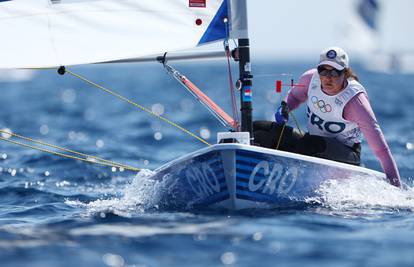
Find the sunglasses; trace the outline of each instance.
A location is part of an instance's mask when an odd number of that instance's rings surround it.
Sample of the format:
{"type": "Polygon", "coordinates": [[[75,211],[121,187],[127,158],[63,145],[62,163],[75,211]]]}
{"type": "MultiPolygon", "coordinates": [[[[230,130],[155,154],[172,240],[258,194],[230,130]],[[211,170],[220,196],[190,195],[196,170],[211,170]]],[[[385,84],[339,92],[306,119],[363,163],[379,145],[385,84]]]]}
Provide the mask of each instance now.
{"type": "Polygon", "coordinates": [[[329,70],[322,66],[319,66],[317,69],[318,72],[320,76],[331,77],[337,77],[341,76],[344,71],[344,70],[339,71],[339,70],[332,68],[334,69],[329,70]]]}

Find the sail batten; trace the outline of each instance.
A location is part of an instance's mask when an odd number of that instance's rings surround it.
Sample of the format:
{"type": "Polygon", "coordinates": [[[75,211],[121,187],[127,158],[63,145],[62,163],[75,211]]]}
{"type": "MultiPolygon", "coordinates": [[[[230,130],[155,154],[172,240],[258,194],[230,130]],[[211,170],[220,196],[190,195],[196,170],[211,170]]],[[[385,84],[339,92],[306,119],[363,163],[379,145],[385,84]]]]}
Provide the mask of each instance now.
{"type": "Polygon", "coordinates": [[[232,32],[220,20],[228,11],[227,7],[229,0],[212,0],[206,1],[206,7],[190,7],[189,0],[168,0],[158,1],[136,0],[62,0],[58,1],[42,0],[12,0],[10,1],[0,1],[0,31],[2,38],[0,45],[0,68],[44,68],[65,65],[76,65],[120,60],[124,60],[162,53],[166,51],[175,51],[194,48],[205,43],[217,41],[227,37],[226,34],[232,32]]]}

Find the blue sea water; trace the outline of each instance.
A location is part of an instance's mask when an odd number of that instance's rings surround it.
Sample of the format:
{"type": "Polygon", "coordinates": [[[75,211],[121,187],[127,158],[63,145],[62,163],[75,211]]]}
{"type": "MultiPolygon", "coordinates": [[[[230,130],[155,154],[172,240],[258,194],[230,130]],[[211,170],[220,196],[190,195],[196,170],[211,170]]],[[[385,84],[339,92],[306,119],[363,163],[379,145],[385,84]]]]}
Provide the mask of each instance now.
{"type": "MultiPolygon", "coordinates": [[[[53,70],[36,71],[22,76],[12,72],[0,75],[0,128],[25,136],[144,169],[139,174],[64,158],[0,141],[0,266],[292,266],[414,266],[414,191],[413,187],[414,161],[414,75],[373,73],[356,64],[355,70],[366,87],[374,110],[395,158],[406,188],[400,191],[382,181],[353,179],[342,183],[329,183],[320,188],[321,198],[299,207],[264,211],[224,212],[189,210],[163,210],[157,203],[158,184],[147,179],[154,168],[206,145],[169,125],[128,104],[69,75],[60,76],[53,70]]],[[[103,65],[78,67],[70,69],[164,116],[213,143],[217,132],[225,129],[157,64],[103,65]]],[[[254,85],[254,115],[256,119],[272,119],[274,110],[287,88],[280,94],[275,94],[275,80],[280,79],[287,83],[312,66],[312,62],[274,64],[253,61],[254,85]]],[[[228,79],[225,64],[206,62],[173,64],[229,113],[228,79]]],[[[365,141],[361,160],[366,167],[381,171],[381,167],[365,141]]],[[[303,108],[294,112],[304,129],[305,112],[303,108]]]]}

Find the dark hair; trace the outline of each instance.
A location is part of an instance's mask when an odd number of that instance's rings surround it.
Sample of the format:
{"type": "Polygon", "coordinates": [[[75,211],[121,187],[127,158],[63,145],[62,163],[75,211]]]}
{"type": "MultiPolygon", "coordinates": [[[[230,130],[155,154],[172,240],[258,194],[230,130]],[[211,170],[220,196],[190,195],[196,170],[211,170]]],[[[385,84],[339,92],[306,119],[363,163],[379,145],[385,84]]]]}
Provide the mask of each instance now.
{"type": "Polygon", "coordinates": [[[357,81],[359,82],[359,78],[357,76],[352,70],[351,68],[346,68],[345,71],[345,77],[346,79],[351,78],[352,78],[357,81]]]}

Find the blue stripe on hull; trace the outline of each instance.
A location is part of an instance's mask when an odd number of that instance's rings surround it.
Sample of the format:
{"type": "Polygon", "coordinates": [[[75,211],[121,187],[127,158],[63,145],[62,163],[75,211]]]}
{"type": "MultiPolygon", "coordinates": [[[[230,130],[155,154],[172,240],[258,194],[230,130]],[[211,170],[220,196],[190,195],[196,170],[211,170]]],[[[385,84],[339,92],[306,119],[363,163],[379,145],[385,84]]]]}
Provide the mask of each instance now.
{"type": "MultiPolygon", "coordinates": [[[[236,168],[237,173],[239,173],[242,177],[249,178],[251,174],[254,169],[254,167],[250,167],[237,165],[236,168]]],[[[265,178],[264,170],[261,168],[256,172],[255,176],[259,178],[265,178]]]]}
{"type": "Polygon", "coordinates": [[[230,198],[229,193],[228,191],[224,191],[226,192],[221,192],[216,194],[212,196],[202,200],[203,201],[195,202],[197,203],[193,205],[198,205],[198,206],[202,205],[207,206],[220,202],[226,200],[230,198]]]}
{"type": "Polygon", "coordinates": [[[267,195],[258,194],[241,190],[237,190],[236,195],[239,199],[240,198],[244,199],[249,198],[249,200],[252,200],[260,202],[268,201],[272,202],[276,199],[273,196],[267,195]]]}
{"type": "Polygon", "coordinates": [[[239,196],[239,195],[246,196],[250,197],[252,199],[256,199],[259,201],[270,201],[275,202],[273,201],[278,201],[283,198],[274,194],[277,194],[275,193],[271,195],[262,193],[262,191],[255,192],[251,192],[248,188],[239,186],[237,186],[236,189],[236,195],[239,196]]]}
{"type": "Polygon", "coordinates": [[[245,165],[250,165],[254,166],[255,165],[264,159],[262,158],[252,158],[245,155],[241,155],[237,154],[237,162],[239,162],[245,165]]]}
{"type": "Polygon", "coordinates": [[[165,195],[165,200],[172,200],[171,205],[178,203],[185,206],[191,203],[193,207],[205,207],[230,199],[230,196],[224,172],[222,160],[220,151],[213,151],[208,153],[199,155],[195,157],[179,162],[160,172],[157,175],[159,179],[171,179],[171,185],[167,186],[168,190],[165,195]]]}
{"type": "MultiPolygon", "coordinates": [[[[245,151],[236,150],[236,198],[246,200],[257,202],[263,202],[271,204],[280,204],[289,202],[288,198],[277,195],[279,183],[275,184],[273,190],[273,194],[263,193],[266,184],[262,181],[268,181],[271,170],[275,163],[282,163],[277,156],[268,155],[260,153],[245,151]],[[257,168],[253,178],[254,185],[257,185],[260,181],[264,184],[254,192],[250,191],[249,186],[249,182],[256,165],[265,160],[269,166],[268,174],[266,176],[264,168],[257,168]]],[[[284,167],[282,171],[287,171],[284,167]]],[[[278,177],[282,176],[280,173],[278,177]]],[[[283,164],[283,166],[288,167],[283,164]]]]}
{"type": "Polygon", "coordinates": [[[252,196],[240,193],[237,193],[236,196],[237,199],[246,200],[263,203],[281,205],[279,204],[284,204],[293,202],[293,201],[286,198],[287,199],[282,199],[278,198],[278,199],[262,196],[264,197],[252,196]]]}

